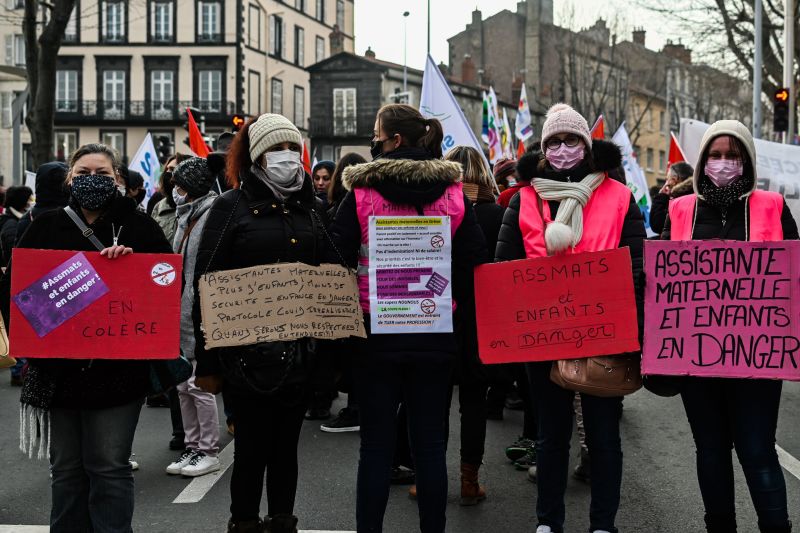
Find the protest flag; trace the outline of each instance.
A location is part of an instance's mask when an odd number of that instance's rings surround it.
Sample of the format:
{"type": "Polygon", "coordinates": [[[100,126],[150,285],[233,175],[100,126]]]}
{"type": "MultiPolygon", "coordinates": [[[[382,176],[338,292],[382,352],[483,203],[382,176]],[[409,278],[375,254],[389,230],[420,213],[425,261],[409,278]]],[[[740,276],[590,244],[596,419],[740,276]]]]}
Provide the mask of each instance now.
{"type": "Polygon", "coordinates": [[[686,157],[683,152],[673,132],[670,132],[670,141],[669,150],[668,165],[668,169],[676,163],[682,162],[686,162],[686,157]]]}
{"type": "Polygon", "coordinates": [[[534,134],[532,125],[532,121],[529,104],[527,98],[525,85],[523,82],[521,89],[520,98],[518,105],[518,110],[515,122],[515,129],[516,137],[522,142],[526,141],[534,134]]]}
{"type": "Polygon", "coordinates": [[[521,139],[518,143],[517,156],[518,161],[525,153],[526,152],[526,148],[525,144],[521,139]]]}
{"type": "Polygon", "coordinates": [[[605,138],[604,123],[604,118],[602,114],[596,119],[596,121],[591,129],[591,138],[594,139],[602,140],[605,138]]]}
{"type": "Polygon", "coordinates": [[[153,195],[157,181],[160,175],[160,165],[157,152],[154,146],[151,134],[148,133],[129,164],[129,168],[138,171],[143,176],[145,189],[146,193],[143,201],[145,205],[153,195]]]}
{"type": "Polygon", "coordinates": [[[311,165],[309,149],[308,150],[307,142],[304,142],[302,149],[303,151],[302,156],[302,160],[304,169],[307,174],[311,175],[313,167],[311,165]]]}
{"type": "Polygon", "coordinates": [[[190,148],[198,157],[207,157],[211,150],[207,145],[189,108],[185,111],[187,112],[189,127],[189,140],[190,148]]]}

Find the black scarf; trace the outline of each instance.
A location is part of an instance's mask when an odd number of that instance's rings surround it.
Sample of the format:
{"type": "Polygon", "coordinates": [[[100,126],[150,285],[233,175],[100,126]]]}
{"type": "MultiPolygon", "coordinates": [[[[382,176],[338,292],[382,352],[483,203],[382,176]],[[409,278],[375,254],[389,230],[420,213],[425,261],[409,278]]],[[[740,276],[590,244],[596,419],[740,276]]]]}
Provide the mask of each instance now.
{"type": "Polygon", "coordinates": [[[702,196],[707,203],[725,213],[730,206],[744,195],[751,191],[753,187],[753,178],[746,178],[744,177],[724,187],[717,187],[708,179],[703,180],[700,187],[702,196]]]}

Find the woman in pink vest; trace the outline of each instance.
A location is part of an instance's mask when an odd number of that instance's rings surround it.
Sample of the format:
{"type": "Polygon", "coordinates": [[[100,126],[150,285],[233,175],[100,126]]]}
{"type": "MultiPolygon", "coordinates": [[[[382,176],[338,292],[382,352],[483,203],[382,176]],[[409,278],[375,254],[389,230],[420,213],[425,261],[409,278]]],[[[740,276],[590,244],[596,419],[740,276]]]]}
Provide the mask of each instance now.
{"type": "MultiPolygon", "coordinates": [[[[641,324],[641,289],[639,282],[643,256],[643,242],[646,236],[642,214],[627,186],[608,177],[608,172],[621,166],[621,155],[618,147],[612,143],[592,139],[586,119],[566,104],[557,104],[549,110],[542,130],[542,148],[544,155],[537,177],[513,198],[505,215],[496,250],[496,261],[503,261],[629,247],[641,324]]],[[[573,418],[574,392],[560,388],[550,380],[551,362],[527,364],[531,388],[539,419],[536,472],[538,493],[537,505],[538,533],[562,533],[565,519],[565,496],[573,418]]],[[[594,533],[616,533],[615,518],[619,506],[622,471],[622,455],[619,428],[622,398],[603,398],[581,393],[586,440],[591,460],[591,484],[590,531],[594,533]]]]}
{"type": "MultiPolygon", "coordinates": [[[[782,382],[777,380],[685,377],[681,381],[681,394],[696,446],[698,479],[706,513],[705,520],[708,532],[730,533],[736,531],[734,479],[731,448],[735,446],[758,517],[760,531],[766,533],[787,533],[792,529],[788,517],[786,487],[775,446],[782,382]]],[[[757,189],[755,146],[749,130],[738,121],[726,120],[714,123],[704,135],[693,179],[695,193],[672,200],[662,238],[666,240],[696,240],[719,239],[762,242],[799,239],[797,225],[781,194],[757,189]]]]}
{"type": "MultiPolygon", "coordinates": [[[[357,532],[381,532],[388,498],[393,454],[396,438],[396,417],[399,404],[404,403],[407,409],[409,438],[415,462],[420,528],[423,533],[442,533],[445,529],[445,511],[447,500],[447,476],[445,459],[449,388],[457,347],[453,333],[374,334],[369,332],[367,340],[359,344],[355,375],[355,386],[359,396],[361,443],[357,493],[357,532]]],[[[386,105],[378,111],[372,145],[373,162],[347,168],[343,174],[343,185],[350,191],[341,203],[332,232],[334,241],[347,262],[358,267],[362,306],[368,328],[370,324],[368,265],[369,243],[369,216],[449,216],[451,221],[452,251],[452,294],[455,301],[470,301],[473,297],[473,268],[488,259],[485,241],[471,204],[462,191],[460,164],[441,160],[443,135],[441,124],[435,119],[424,119],[416,109],[406,105],[386,105]]]]}

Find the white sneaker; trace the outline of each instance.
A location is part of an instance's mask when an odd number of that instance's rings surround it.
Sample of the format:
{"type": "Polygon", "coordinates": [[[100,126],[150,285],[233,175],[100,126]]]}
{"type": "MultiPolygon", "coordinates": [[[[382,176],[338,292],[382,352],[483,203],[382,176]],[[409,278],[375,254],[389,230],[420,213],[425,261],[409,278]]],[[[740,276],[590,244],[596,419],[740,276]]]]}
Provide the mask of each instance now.
{"type": "Polygon", "coordinates": [[[197,452],[191,459],[187,465],[182,468],[180,473],[184,476],[192,477],[196,477],[220,470],[221,464],[218,457],[210,457],[201,452],[197,452]]]}
{"type": "Polygon", "coordinates": [[[197,453],[193,450],[186,448],[182,453],[178,459],[169,465],[166,469],[166,474],[177,475],[181,474],[182,468],[188,465],[197,453]]]}
{"type": "Polygon", "coordinates": [[[537,528],[536,533],[552,533],[552,529],[548,526],[544,525],[542,525],[537,528]]]}

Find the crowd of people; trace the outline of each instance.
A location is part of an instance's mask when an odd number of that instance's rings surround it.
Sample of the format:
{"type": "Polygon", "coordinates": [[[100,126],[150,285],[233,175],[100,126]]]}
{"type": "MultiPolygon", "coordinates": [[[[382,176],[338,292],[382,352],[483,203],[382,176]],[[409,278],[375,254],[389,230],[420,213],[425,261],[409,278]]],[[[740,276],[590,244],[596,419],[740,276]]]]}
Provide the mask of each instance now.
{"type": "MultiPolygon", "coordinates": [[[[408,105],[391,104],[377,111],[369,161],[353,153],[303,169],[301,131],[282,115],[266,114],[250,119],[222,150],[201,158],[177,154],[164,163],[157,195],[145,209],[142,177],[121,165],[119,154],[101,144],[82,145],[66,163],[50,162],[37,170],[35,205],[29,187],[8,188],[0,224],[0,256],[7,267],[0,283],[0,309],[8,325],[13,269],[11,247],[94,251],[84,227],[103,245],[101,255],[112,261],[132,253],[177,253],[183,256],[179,352],[192,363],[192,375],[161,400],[171,409],[173,462],[166,466],[166,475],[202,476],[219,470],[220,418],[215,394],[223,393],[225,422],[234,439],[235,457],[231,479],[229,533],[297,533],[298,445],[304,419],[320,421],[322,432],[361,432],[355,515],[358,533],[382,532],[391,483],[410,483],[409,495],[418,501],[420,532],[441,533],[445,530],[448,486],[446,463],[451,403],[457,389],[460,418],[460,504],[473,506],[491,497],[479,482],[488,419],[502,419],[504,406],[525,412],[519,439],[505,449],[506,456],[537,485],[536,533],[563,532],[571,437],[576,420],[580,438],[580,463],[572,474],[591,485],[588,525],[591,533],[615,533],[624,466],[620,425],[623,396],[601,397],[562,388],[551,379],[552,362],[484,366],[479,356],[473,271],[481,264],[627,247],[630,252],[639,332],[643,321],[645,219],[624,181],[620,149],[612,143],[592,138],[586,119],[567,104],[556,104],[547,114],[540,136],[518,160],[502,160],[491,168],[475,148],[460,146],[442,154],[443,126],[408,105]],[[197,283],[205,273],[285,262],[345,264],[356,272],[367,337],[322,342],[308,338],[227,348],[206,347],[197,283]],[[369,216],[450,216],[454,332],[448,333],[379,334],[371,332],[369,286],[369,216]],[[340,392],[347,394],[346,407],[332,417],[331,404],[340,392]],[[267,516],[259,514],[266,476],[267,516]]],[[[27,452],[49,457],[52,476],[51,532],[130,532],[134,505],[132,446],[141,408],[151,388],[147,361],[32,359],[11,370],[12,384],[21,385],[21,440],[27,452]]],[[[774,446],[782,381],[681,377],[667,383],[682,398],[697,450],[697,475],[705,509],[705,530],[714,533],[737,531],[732,448],[736,449],[763,533],[791,532],[784,479],[774,446]]],[[[673,164],[655,198],[648,223],[666,240],[798,240],[797,225],[780,194],[756,190],[755,146],[748,130],[737,121],[720,121],[705,133],[696,166],[673,164]]]]}

